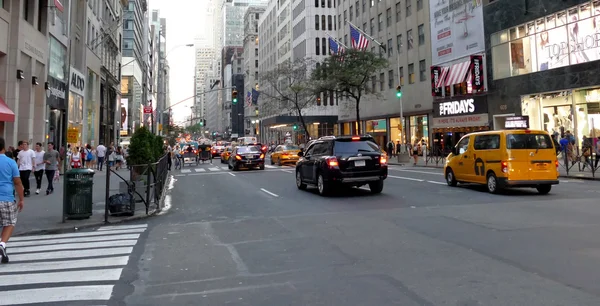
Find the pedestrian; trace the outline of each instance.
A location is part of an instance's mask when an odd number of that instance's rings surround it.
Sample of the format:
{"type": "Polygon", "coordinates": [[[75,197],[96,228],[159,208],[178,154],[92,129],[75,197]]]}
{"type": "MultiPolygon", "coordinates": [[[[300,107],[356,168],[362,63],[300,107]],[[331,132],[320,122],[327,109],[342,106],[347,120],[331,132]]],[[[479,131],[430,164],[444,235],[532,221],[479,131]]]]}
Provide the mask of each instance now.
{"type": "Polygon", "coordinates": [[[48,152],[45,153],[43,158],[44,160],[46,177],[48,182],[48,186],[46,191],[46,195],[52,194],[54,190],[53,185],[53,181],[58,170],[58,166],[60,162],[60,157],[59,152],[54,149],[54,143],[50,142],[48,144],[48,152]]]}
{"type": "Polygon", "coordinates": [[[40,193],[43,176],[44,175],[45,165],[44,158],[45,152],[46,151],[42,150],[42,145],[39,141],[35,146],[35,170],[34,174],[36,182],[36,194],[40,193]]]}
{"type": "Polygon", "coordinates": [[[14,150],[13,155],[14,160],[18,163],[18,155],[19,153],[22,149],[23,141],[18,141],[18,144],[16,149],[14,150]]]}
{"type": "Polygon", "coordinates": [[[0,237],[0,251],[1,263],[9,263],[9,258],[6,249],[9,240],[16,224],[18,212],[22,211],[24,204],[24,189],[20,177],[20,172],[15,161],[9,158],[5,154],[6,149],[4,138],[0,137],[0,220],[2,227],[2,231],[0,237]],[[15,201],[15,190],[18,196],[18,202],[15,201]]]}
{"type": "Polygon", "coordinates": [[[29,144],[28,141],[23,141],[21,145],[21,149],[17,156],[18,160],[17,161],[19,167],[20,175],[24,189],[24,196],[26,197],[30,196],[30,183],[29,179],[31,172],[35,171],[35,152],[29,148],[29,144]]]}
{"type": "Polygon", "coordinates": [[[85,167],[89,169],[93,168],[92,167],[93,154],[91,145],[87,144],[86,144],[84,153],[85,155],[85,167]]]}
{"type": "Polygon", "coordinates": [[[97,159],[97,169],[101,171],[102,171],[106,154],[107,150],[107,149],[103,144],[101,141],[100,144],[96,147],[97,159]]]}

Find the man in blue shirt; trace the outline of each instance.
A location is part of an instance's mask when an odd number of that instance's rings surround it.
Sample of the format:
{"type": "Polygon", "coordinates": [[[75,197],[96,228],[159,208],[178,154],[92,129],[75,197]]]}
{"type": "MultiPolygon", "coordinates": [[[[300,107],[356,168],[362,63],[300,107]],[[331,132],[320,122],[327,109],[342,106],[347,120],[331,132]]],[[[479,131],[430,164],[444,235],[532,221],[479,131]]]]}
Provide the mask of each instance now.
{"type": "Polygon", "coordinates": [[[4,138],[0,137],[0,223],[2,230],[0,240],[0,263],[9,263],[9,258],[6,251],[6,244],[11,236],[17,221],[18,212],[22,211],[24,204],[24,189],[20,177],[19,171],[16,162],[5,155],[6,150],[4,138]],[[15,190],[19,198],[18,202],[15,201],[14,192],[15,190]]]}

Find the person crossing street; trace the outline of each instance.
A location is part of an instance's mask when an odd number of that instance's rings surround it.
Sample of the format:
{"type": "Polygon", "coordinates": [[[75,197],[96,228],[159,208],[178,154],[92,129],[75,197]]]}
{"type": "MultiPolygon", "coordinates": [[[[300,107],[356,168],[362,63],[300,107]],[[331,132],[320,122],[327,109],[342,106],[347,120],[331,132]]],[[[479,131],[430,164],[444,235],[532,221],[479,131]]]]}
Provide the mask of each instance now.
{"type": "Polygon", "coordinates": [[[9,258],[7,252],[7,244],[11,236],[17,221],[17,214],[22,211],[24,204],[24,190],[16,162],[5,155],[6,151],[4,138],[0,137],[0,224],[2,227],[2,231],[0,235],[0,263],[9,263],[9,258]],[[15,191],[18,196],[18,201],[15,201],[15,191]]]}

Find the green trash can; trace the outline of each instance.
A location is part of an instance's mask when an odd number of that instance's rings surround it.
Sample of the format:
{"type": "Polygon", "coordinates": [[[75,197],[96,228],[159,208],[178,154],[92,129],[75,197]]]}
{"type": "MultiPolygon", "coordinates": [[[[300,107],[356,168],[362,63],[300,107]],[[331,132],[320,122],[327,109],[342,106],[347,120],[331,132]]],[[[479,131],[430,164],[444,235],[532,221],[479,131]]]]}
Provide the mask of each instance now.
{"type": "Polygon", "coordinates": [[[92,216],[93,204],[93,177],[96,171],[89,169],[71,169],[66,172],[64,176],[63,212],[65,217],[69,219],[86,219],[92,216]]]}

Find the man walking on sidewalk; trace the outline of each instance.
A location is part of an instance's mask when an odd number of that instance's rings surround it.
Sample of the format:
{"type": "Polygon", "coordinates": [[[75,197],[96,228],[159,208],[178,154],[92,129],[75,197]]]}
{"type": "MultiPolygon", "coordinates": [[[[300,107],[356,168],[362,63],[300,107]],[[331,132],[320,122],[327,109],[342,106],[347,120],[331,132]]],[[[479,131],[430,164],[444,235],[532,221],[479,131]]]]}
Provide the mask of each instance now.
{"type": "Polygon", "coordinates": [[[36,182],[36,194],[40,193],[43,177],[45,166],[44,159],[45,151],[42,150],[42,144],[38,142],[35,147],[35,170],[34,174],[36,182]]]}
{"type": "Polygon", "coordinates": [[[97,170],[102,171],[107,149],[101,142],[96,148],[97,160],[97,170]]]}
{"type": "Polygon", "coordinates": [[[0,263],[9,263],[9,258],[6,249],[6,245],[16,225],[18,212],[22,211],[24,204],[24,189],[20,178],[20,174],[16,162],[5,155],[5,140],[0,136],[0,221],[2,228],[0,239],[0,263]],[[14,192],[16,191],[19,199],[18,202],[15,202],[14,192]]]}
{"type": "Polygon", "coordinates": [[[45,169],[46,175],[48,182],[48,186],[46,191],[46,195],[52,194],[54,190],[53,185],[53,181],[56,171],[58,171],[58,166],[60,161],[59,152],[54,149],[54,143],[50,142],[48,144],[48,152],[45,153],[43,158],[45,165],[45,169]]]}
{"type": "Polygon", "coordinates": [[[24,187],[24,194],[27,198],[30,194],[30,183],[29,178],[32,171],[35,171],[35,155],[34,151],[29,148],[29,144],[27,141],[23,141],[22,145],[22,149],[18,155],[18,162],[21,180],[24,187]]]}

